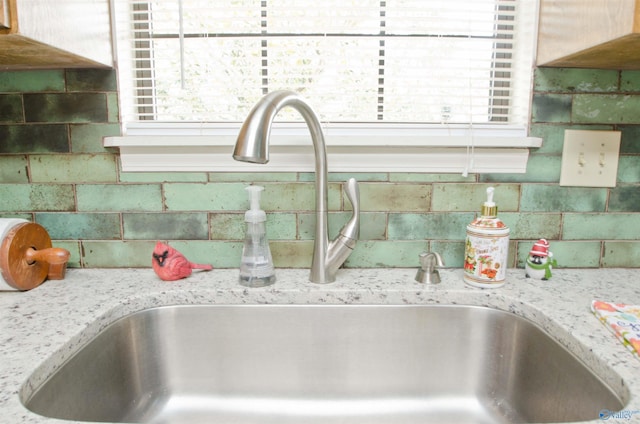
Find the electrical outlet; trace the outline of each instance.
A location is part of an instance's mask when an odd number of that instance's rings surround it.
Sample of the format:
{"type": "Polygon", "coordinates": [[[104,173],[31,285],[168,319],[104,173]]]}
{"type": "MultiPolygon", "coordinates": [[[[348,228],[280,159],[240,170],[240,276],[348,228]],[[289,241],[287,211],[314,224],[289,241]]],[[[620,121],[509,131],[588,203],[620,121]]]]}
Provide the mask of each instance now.
{"type": "Polygon", "coordinates": [[[560,181],[561,186],[610,187],[616,186],[620,141],[621,135],[620,131],[572,130],[565,130],[560,181]]]}

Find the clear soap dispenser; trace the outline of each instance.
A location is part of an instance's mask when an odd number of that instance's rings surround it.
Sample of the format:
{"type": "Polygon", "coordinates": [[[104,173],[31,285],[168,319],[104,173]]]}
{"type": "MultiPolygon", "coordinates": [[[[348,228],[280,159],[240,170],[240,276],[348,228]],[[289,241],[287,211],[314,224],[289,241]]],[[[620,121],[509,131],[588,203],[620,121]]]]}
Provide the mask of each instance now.
{"type": "Polygon", "coordinates": [[[249,195],[250,207],[245,214],[246,232],[241,261],[239,278],[240,284],[249,287],[261,287],[273,284],[276,280],[274,267],[266,233],[266,213],[260,209],[260,194],[264,187],[254,185],[245,187],[249,195]]]}

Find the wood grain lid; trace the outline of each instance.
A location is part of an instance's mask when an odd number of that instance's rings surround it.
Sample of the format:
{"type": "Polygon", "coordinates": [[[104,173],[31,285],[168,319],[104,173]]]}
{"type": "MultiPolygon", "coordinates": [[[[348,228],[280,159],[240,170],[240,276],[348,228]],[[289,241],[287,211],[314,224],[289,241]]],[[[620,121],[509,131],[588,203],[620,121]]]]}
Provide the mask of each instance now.
{"type": "Polygon", "coordinates": [[[39,224],[28,222],[13,227],[1,242],[0,249],[0,271],[7,284],[19,290],[29,290],[41,284],[46,279],[50,264],[46,261],[33,259],[33,251],[41,251],[52,248],[51,240],[46,230],[39,224]]]}

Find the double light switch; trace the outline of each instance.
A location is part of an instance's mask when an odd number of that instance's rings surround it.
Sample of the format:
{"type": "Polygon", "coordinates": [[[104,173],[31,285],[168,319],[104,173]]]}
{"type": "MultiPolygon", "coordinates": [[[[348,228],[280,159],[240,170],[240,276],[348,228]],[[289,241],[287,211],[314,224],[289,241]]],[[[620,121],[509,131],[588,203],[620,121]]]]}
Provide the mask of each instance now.
{"type": "Polygon", "coordinates": [[[610,187],[615,187],[616,183],[621,135],[620,131],[578,130],[565,130],[560,182],[561,186],[610,187]]]}

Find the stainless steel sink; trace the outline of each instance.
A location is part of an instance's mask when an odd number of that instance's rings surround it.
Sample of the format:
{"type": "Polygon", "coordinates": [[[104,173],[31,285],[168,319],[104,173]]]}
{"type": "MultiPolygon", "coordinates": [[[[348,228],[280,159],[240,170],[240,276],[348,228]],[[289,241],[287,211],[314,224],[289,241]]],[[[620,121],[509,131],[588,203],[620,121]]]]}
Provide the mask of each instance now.
{"type": "Polygon", "coordinates": [[[585,365],[533,323],[513,314],[483,307],[414,305],[398,306],[249,305],[209,306],[175,306],[150,309],[124,317],[107,327],[81,349],[22,403],[33,412],[49,417],[81,421],[180,424],[251,423],[403,423],[491,423],[566,422],[597,419],[600,409],[619,410],[624,406],[621,398],[596,377],[585,365]]]}

